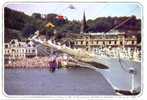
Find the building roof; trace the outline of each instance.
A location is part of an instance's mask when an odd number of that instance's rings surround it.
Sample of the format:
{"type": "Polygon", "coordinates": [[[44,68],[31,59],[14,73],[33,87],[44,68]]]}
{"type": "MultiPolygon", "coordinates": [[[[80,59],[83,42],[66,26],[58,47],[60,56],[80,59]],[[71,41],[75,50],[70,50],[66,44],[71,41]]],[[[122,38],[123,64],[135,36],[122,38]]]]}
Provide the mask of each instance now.
{"type": "Polygon", "coordinates": [[[107,32],[109,33],[102,32],[92,33],[88,32],[90,33],[83,33],[83,35],[113,35],[126,34],[124,32],[112,31],[114,32],[107,32]]]}

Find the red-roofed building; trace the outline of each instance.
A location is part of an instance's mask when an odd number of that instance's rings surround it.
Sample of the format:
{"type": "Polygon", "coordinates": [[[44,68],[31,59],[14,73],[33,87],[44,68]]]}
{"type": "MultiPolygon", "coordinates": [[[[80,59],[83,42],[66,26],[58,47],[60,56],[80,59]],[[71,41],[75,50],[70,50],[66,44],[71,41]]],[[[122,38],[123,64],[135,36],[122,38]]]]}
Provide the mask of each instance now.
{"type": "Polygon", "coordinates": [[[56,18],[60,20],[64,20],[66,18],[64,16],[60,15],[56,16],[56,18]]]}

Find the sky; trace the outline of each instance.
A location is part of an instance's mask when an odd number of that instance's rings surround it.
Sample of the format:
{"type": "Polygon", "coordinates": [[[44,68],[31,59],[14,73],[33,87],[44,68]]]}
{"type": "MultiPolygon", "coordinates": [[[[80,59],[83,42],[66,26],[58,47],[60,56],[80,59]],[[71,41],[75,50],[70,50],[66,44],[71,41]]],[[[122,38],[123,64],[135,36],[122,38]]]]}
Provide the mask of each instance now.
{"type": "Polygon", "coordinates": [[[4,6],[18,11],[19,11],[23,12],[28,15],[32,15],[32,13],[36,13],[45,14],[53,13],[65,16],[66,17],[70,20],[82,20],[83,16],[83,12],[85,11],[86,19],[94,19],[98,17],[102,17],[113,16],[111,17],[118,16],[130,16],[134,15],[138,18],[142,18],[141,12],[142,10],[142,6],[140,4],[136,3],[8,3],[8,4],[4,6]],[[70,9],[69,5],[71,5],[76,9],[70,9]]]}

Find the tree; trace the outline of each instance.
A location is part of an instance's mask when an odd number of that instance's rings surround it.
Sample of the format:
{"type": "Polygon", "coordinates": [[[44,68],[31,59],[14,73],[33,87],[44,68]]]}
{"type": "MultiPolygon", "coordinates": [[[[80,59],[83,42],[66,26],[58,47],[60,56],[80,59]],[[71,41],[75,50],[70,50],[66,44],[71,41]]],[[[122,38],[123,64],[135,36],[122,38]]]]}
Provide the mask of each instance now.
{"type": "Polygon", "coordinates": [[[27,38],[33,34],[34,34],[34,31],[35,33],[37,29],[32,25],[28,23],[27,23],[23,29],[23,31],[22,29],[23,36],[27,38]]]}
{"type": "Polygon", "coordinates": [[[33,12],[32,17],[37,19],[41,19],[41,14],[39,13],[34,13],[33,12]]]}

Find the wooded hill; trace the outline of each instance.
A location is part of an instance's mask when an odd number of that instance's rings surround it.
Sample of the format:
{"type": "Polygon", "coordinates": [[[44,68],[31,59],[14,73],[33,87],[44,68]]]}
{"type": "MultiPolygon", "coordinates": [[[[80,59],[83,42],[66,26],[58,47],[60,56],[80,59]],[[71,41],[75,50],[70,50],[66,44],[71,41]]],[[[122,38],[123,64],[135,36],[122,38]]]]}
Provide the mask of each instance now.
{"type": "MultiPolygon", "coordinates": [[[[45,34],[50,37],[51,36],[53,35],[53,29],[50,29],[45,27],[45,25],[49,22],[56,26],[55,27],[54,29],[56,29],[59,36],[60,37],[64,36],[69,33],[78,34],[80,33],[80,30],[81,22],[75,20],[71,21],[66,18],[63,20],[58,19],[55,17],[59,15],[55,14],[46,14],[48,15],[44,18],[41,17],[41,14],[37,13],[32,14],[32,16],[26,15],[25,13],[13,10],[6,7],[5,9],[4,7],[4,23],[5,35],[4,33],[5,38],[5,42],[9,42],[11,39],[15,39],[16,38],[20,40],[23,40],[28,37],[32,34],[37,30],[38,30],[43,34],[45,34]]],[[[88,32],[107,32],[112,29],[116,26],[128,19],[129,19],[127,22],[120,26],[115,28],[115,30],[122,31],[126,32],[126,34],[134,34],[138,35],[139,39],[141,36],[141,32],[140,34],[141,28],[141,20],[136,18],[135,16],[127,17],[128,16],[125,16],[121,17],[99,17],[93,20],[91,19],[86,21],[88,26],[87,29],[88,32]]]]}

